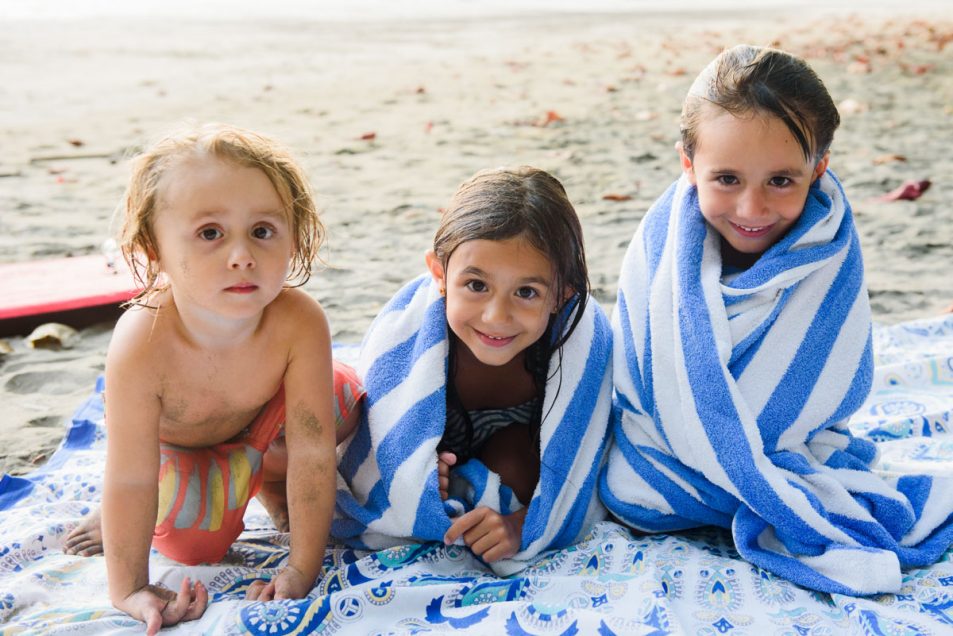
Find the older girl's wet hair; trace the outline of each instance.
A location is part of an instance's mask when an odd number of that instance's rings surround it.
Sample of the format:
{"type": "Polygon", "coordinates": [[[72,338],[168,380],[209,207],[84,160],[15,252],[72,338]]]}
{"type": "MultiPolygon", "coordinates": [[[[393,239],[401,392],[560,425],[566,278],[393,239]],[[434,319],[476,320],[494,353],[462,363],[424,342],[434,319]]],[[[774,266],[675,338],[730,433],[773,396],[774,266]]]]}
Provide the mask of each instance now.
{"type": "Polygon", "coordinates": [[[552,345],[556,351],[570,335],[581,317],[588,299],[590,287],[584,251],[582,229],[577,215],[563,187],[557,179],[540,169],[524,166],[518,168],[481,171],[459,187],[442,218],[434,239],[434,252],[446,271],[450,257],[461,244],[474,240],[503,240],[520,237],[526,240],[549,260],[554,270],[552,293],[557,294],[557,309],[563,309],[567,301],[564,289],[573,291],[568,301],[576,303],[568,329],[552,345]]]}
{"type": "Polygon", "coordinates": [[[829,149],[840,120],[835,104],[823,83],[814,71],[800,58],[779,50],[748,45],[739,45],[724,51],[711,62],[695,80],[684,102],[680,123],[683,149],[689,158],[693,158],[697,143],[698,126],[707,109],[714,105],[736,116],[769,114],[778,117],[788,128],[800,146],[806,159],[819,162],[829,149]]]}
{"type": "Polygon", "coordinates": [[[120,207],[121,216],[120,245],[124,256],[142,290],[130,303],[146,304],[151,296],[160,289],[158,264],[159,250],[155,235],[154,222],[163,205],[162,179],[171,168],[188,158],[212,157],[243,167],[258,168],[268,177],[282,202],[292,233],[294,249],[288,275],[288,285],[302,285],[309,279],[318,249],[324,237],[324,228],[319,218],[309,183],[304,172],[287,150],[273,140],[259,134],[229,125],[210,124],[166,136],[133,159],[131,177],[120,207]]]}

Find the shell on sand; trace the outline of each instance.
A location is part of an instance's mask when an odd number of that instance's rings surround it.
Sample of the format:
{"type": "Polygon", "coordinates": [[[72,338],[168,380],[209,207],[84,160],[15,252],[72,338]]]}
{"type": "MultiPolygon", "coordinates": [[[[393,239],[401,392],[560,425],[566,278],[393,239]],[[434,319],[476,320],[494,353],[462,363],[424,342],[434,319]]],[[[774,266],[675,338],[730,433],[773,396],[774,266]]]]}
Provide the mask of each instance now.
{"type": "Polygon", "coordinates": [[[79,333],[71,327],[60,323],[51,322],[43,324],[35,328],[31,334],[27,336],[26,341],[29,346],[34,349],[65,349],[72,348],[80,339],[79,333]]]}

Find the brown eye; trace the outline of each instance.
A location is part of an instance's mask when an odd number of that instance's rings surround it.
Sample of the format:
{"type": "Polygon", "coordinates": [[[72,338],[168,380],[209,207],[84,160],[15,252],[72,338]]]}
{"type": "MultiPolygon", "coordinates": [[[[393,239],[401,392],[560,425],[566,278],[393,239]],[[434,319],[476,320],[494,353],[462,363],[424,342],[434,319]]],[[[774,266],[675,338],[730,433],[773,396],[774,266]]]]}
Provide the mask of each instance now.
{"type": "Polygon", "coordinates": [[[199,234],[202,239],[206,241],[213,241],[221,237],[222,233],[219,229],[210,227],[201,230],[199,234]]]}
{"type": "Polygon", "coordinates": [[[516,292],[516,294],[519,298],[527,300],[535,298],[539,296],[537,290],[531,287],[520,287],[516,292]]]}
{"type": "Polygon", "coordinates": [[[252,236],[257,239],[267,239],[272,237],[275,233],[272,227],[265,226],[256,226],[252,232],[252,236]]]}
{"type": "Polygon", "coordinates": [[[465,287],[471,291],[479,293],[488,290],[484,282],[479,280],[471,280],[466,283],[465,287]]]}

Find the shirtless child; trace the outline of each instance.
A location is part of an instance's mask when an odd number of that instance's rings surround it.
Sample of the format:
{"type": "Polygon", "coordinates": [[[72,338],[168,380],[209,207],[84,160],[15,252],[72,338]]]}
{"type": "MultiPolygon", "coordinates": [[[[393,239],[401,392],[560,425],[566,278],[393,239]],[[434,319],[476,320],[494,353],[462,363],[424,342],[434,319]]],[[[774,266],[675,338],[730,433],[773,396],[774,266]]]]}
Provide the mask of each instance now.
{"type": "Polygon", "coordinates": [[[271,582],[255,581],[247,592],[251,600],[305,597],[320,574],[335,498],[336,443],[348,435],[354,423],[342,424],[354,402],[359,384],[348,366],[332,364],[330,331],[322,307],[306,293],[291,285],[306,281],[323,232],[304,173],[287,153],[266,137],[232,127],[214,125],[164,139],[136,159],[125,198],[121,242],[124,254],[144,288],[117,323],[107,354],[105,413],[108,435],[101,519],[94,513],[68,536],[65,551],[70,554],[105,554],[110,598],[117,608],[146,623],[149,635],[164,626],[201,617],[209,598],[204,584],[184,579],[177,593],[149,583],[149,546],[186,565],[219,561],[244,528],[242,518],[250,498],[259,493],[280,530],[292,530],[288,563],[271,582]]]}

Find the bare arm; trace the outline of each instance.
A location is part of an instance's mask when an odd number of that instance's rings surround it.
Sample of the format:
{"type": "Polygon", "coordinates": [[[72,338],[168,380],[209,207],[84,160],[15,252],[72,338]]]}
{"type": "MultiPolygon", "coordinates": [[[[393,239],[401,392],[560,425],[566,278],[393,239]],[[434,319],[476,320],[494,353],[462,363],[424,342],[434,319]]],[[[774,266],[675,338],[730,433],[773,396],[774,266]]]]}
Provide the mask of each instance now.
{"type": "Polygon", "coordinates": [[[201,617],[207,603],[207,592],[200,582],[193,588],[188,579],[183,580],[179,594],[149,585],[149,555],[157,513],[159,454],[158,431],[161,405],[152,371],[152,361],[140,341],[136,317],[125,317],[117,325],[107,356],[106,369],[106,392],[107,450],[102,509],[102,532],[110,599],[117,608],[147,623],[147,634],[155,634],[161,626],[201,617]]]}
{"type": "Polygon", "coordinates": [[[161,406],[154,385],[142,360],[143,348],[137,342],[138,330],[131,320],[123,320],[118,324],[107,354],[106,369],[106,396],[107,449],[102,512],[102,528],[110,597],[117,606],[129,595],[149,583],[148,557],[156,518],[159,457],[158,426],[161,406]]]}
{"type": "MultiPolygon", "coordinates": [[[[288,452],[287,490],[291,540],[289,566],[299,573],[306,589],[285,592],[299,598],[309,592],[320,573],[334,506],[336,481],[335,422],[333,414],[333,387],[330,333],[323,311],[315,301],[309,298],[295,304],[295,315],[288,317],[296,326],[289,363],[285,378],[286,410],[286,433],[288,452]]],[[[276,588],[276,598],[284,597],[279,584],[276,588]]]]}

